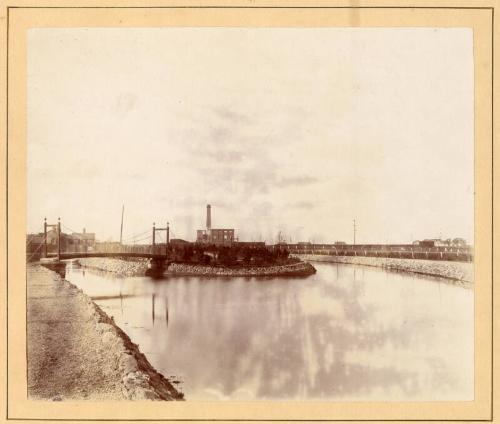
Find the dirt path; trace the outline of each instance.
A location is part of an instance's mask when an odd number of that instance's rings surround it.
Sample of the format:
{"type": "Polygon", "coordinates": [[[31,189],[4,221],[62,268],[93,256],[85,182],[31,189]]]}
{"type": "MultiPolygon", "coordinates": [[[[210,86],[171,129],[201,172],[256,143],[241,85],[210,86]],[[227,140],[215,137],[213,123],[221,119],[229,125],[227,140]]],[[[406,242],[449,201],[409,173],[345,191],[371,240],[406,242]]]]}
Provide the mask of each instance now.
{"type": "Polygon", "coordinates": [[[59,400],[72,399],[107,400],[134,399],[154,399],[163,400],[182,399],[182,394],[178,393],[166,379],[154,370],[147,360],[130,340],[89,298],[73,285],[59,277],[56,273],[41,266],[28,266],[27,310],[28,362],[28,391],[31,398],[59,400]]]}

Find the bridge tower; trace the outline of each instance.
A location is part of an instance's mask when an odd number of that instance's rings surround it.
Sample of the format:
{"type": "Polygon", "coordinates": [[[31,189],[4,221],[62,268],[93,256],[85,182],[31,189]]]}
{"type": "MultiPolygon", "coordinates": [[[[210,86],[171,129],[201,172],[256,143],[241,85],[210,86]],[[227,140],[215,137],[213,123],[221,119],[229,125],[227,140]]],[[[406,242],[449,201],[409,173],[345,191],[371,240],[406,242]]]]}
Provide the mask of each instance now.
{"type": "Polygon", "coordinates": [[[50,228],[55,229],[55,230],[57,234],[57,260],[60,261],[61,249],[61,224],[59,216],[57,224],[47,224],[47,220],[45,216],[44,221],[44,257],[48,257],[47,240],[47,229],[50,228]]]}
{"type": "Polygon", "coordinates": [[[168,221],[166,227],[162,228],[157,228],[155,223],[153,223],[152,236],[152,245],[151,252],[152,256],[150,261],[151,267],[148,273],[154,275],[162,274],[165,269],[165,262],[168,262],[169,235],[169,225],[168,221]],[[156,241],[156,231],[166,231],[166,243],[165,254],[164,256],[160,253],[157,257],[155,253],[156,241]]]}

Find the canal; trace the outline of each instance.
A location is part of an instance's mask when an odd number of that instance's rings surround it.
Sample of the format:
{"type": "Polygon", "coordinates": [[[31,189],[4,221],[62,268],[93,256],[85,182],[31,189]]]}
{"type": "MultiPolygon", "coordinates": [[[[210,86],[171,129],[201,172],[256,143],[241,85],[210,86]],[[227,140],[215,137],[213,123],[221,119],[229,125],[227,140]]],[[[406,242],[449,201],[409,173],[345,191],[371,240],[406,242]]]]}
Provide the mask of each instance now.
{"type": "Polygon", "coordinates": [[[474,292],[447,280],[354,265],[317,263],[317,274],[306,278],[223,278],[173,277],[154,280],[148,277],[118,277],[83,269],[72,263],[67,266],[66,279],[82,289],[127,333],[158,371],[175,382],[188,400],[472,400],[474,392],[474,292]]]}

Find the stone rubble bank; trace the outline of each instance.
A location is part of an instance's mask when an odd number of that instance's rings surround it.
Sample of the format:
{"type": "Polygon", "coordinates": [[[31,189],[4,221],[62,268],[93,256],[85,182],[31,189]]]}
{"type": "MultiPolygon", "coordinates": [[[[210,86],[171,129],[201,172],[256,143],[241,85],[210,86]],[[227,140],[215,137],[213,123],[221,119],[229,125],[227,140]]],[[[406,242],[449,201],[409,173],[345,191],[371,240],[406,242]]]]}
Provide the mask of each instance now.
{"type": "Polygon", "coordinates": [[[149,260],[139,258],[132,260],[128,260],[113,258],[82,258],[77,261],[83,267],[117,274],[121,276],[144,276],[148,268],[149,260]]]}
{"type": "MultiPolygon", "coordinates": [[[[263,267],[252,266],[248,267],[226,267],[203,265],[175,263],[170,264],[168,268],[164,275],[219,276],[307,276],[317,272],[311,264],[304,262],[298,263],[263,267]]],[[[148,268],[148,260],[126,260],[111,258],[84,258],[77,260],[82,266],[88,268],[117,274],[121,276],[144,276],[148,268]]]]}
{"type": "Polygon", "coordinates": [[[28,310],[28,396],[34,399],[67,400],[83,399],[96,400],[183,400],[183,394],[177,391],[170,382],[153,368],[139,349],[121,329],[90,298],[74,285],[63,279],[56,273],[38,265],[28,266],[27,278],[28,286],[27,306],[28,310]]]}
{"type": "Polygon", "coordinates": [[[310,263],[304,262],[300,263],[262,267],[239,267],[229,268],[203,265],[183,264],[174,263],[169,266],[166,275],[182,275],[205,276],[230,276],[232,277],[245,276],[249,277],[254,276],[306,276],[316,273],[315,269],[310,263]]]}
{"type": "Polygon", "coordinates": [[[326,262],[341,263],[380,267],[391,270],[409,272],[441,277],[472,284],[474,283],[474,267],[473,263],[467,262],[443,261],[412,259],[384,258],[374,257],[348,256],[314,255],[297,255],[300,259],[309,261],[326,262]]]}

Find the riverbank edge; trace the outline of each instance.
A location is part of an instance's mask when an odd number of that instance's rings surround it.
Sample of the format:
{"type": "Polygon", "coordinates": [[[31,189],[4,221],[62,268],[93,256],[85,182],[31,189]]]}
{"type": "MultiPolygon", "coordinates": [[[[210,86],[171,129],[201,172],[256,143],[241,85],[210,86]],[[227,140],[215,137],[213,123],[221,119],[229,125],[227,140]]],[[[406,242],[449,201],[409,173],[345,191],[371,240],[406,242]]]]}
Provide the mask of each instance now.
{"type": "Polygon", "coordinates": [[[77,291],[79,299],[89,312],[89,319],[94,319],[97,336],[104,345],[109,345],[109,338],[117,337],[121,343],[115,344],[121,348],[119,355],[119,368],[121,375],[122,392],[126,400],[184,400],[184,395],[175,388],[172,383],[152,366],[136,344],[132,342],[129,336],[114,322],[113,318],[108,316],[85,292],[69,281],[63,278],[56,272],[45,267],[61,285],[64,290],[77,291]]]}
{"type": "Polygon", "coordinates": [[[472,288],[474,284],[473,271],[473,263],[466,263],[471,266],[471,271],[470,275],[464,275],[459,269],[461,263],[448,261],[436,261],[415,259],[386,258],[374,257],[346,256],[321,255],[293,255],[302,260],[317,262],[338,263],[376,267],[399,272],[403,272],[435,277],[444,278],[453,282],[461,284],[468,288],[472,288]],[[432,271],[425,270],[425,266],[431,263],[436,266],[432,271]],[[441,267],[435,265],[437,263],[444,266],[441,267]],[[448,270],[445,269],[447,264],[448,270]]]}
{"type": "MultiPolygon", "coordinates": [[[[253,267],[231,268],[219,267],[207,265],[201,265],[173,263],[164,271],[163,275],[168,276],[189,276],[212,277],[304,277],[314,274],[316,270],[313,265],[307,262],[300,262],[300,263],[262,267],[253,267]]],[[[121,276],[134,276],[145,275],[148,265],[144,262],[138,262],[113,258],[84,258],[78,259],[78,263],[85,268],[108,272],[121,276]]]]}
{"type": "Polygon", "coordinates": [[[79,258],[74,261],[84,268],[109,273],[107,272],[123,277],[127,277],[144,276],[148,268],[148,261],[141,259],[99,258],[79,258]]]}
{"type": "Polygon", "coordinates": [[[317,262],[342,263],[347,264],[368,266],[386,269],[399,272],[405,272],[442,278],[453,281],[462,283],[468,286],[474,285],[474,263],[468,263],[445,261],[434,261],[422,259],[379,258],[363,256],[340,256],[318,255],[296,255],[299,259],[317,262]],[[462,265],[458,264],[470,265],[471,271],[470,275],[463,275],[458,268],[462,265]],[[436,267],[431,271],[425,270],[425,265],[433,264],[436,267]]]}
{"type": "Polygon", "coordinates": [[[166,276],[188,276],[211,277],[304,277],[316,273],[316,269],[308,262],[301,262],[295,264],[279,265],[264,267],[254,267],[232,268],[217,267],[206,265],[201,265],[179,264],[174,263],[170,265],[165,273],[166,276]]]}

